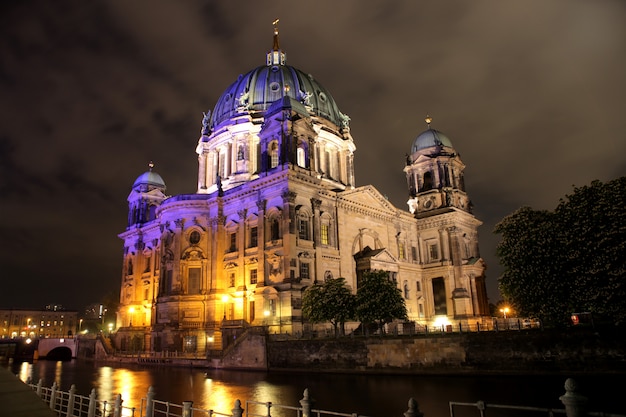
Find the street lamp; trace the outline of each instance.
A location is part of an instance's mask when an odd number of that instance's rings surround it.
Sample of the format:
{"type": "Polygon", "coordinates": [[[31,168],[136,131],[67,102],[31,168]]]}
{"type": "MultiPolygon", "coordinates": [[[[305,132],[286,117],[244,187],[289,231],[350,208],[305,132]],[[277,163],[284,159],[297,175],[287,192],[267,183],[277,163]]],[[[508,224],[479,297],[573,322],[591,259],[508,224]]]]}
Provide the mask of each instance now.
{"type": "Polygon", "coordinates": [[[509,313],[509,311],[510,311],[508,307],[505,307],[499,310],[501,311],[499,312],[503,313],[503,318],[506,319],[507,317],[507,313],[509,313]]]}

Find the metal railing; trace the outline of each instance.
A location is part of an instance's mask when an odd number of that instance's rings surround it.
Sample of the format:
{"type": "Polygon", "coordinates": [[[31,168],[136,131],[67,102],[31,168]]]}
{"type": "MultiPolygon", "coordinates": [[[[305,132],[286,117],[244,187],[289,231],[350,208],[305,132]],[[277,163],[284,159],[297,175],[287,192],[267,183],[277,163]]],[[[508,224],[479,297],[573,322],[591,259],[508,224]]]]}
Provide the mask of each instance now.
{"type": "MultiPolygon", "coordinates": [[[[150,387],[146,396],[140,400],[140,409],[123,406],[123,401],[119,393],[112,402],[96,399],[96,389],[92,389],[91,394],[87,397],[76,394],[76,389],[73,384],[68,392],[59,391],[55,382],[51,388],[43,387],[41,379],[36,385],[28,384],[49,407],[61,417],[245,417],[297,417],[366,417],[355,413],[343,413],[326,410],[312,409],[312,402],[307,388],[304,390],[303,397],[299,402],[301,407],[247,400],[243,409],[240,399],[236,400],[232,409],[228,411],[218,411],[211,409],[194,408],[192,401],[184,401],[180,404],[156,400],[154,389],[150,387]]],[[[567,379],[565,383],[565,394],[559,397],[565,409],[558,409],[511,405],[489,404],[483,401],[473,403],[449,401],[450,417],[457,417],[456,408],[461,407],[470,407],[478,411],[480,417],[489,417],[532,415],[552,417],[558,414],[568,417],[626,417],[626,415],[600,412],[589,412],[586,408],[588,399],[577,392],[577,386],[575,380],[567,379]]],[[[415,398],[410,398],[408,404],[408,410],[402,414],[406,417],[424,417],[415,398]]]]}

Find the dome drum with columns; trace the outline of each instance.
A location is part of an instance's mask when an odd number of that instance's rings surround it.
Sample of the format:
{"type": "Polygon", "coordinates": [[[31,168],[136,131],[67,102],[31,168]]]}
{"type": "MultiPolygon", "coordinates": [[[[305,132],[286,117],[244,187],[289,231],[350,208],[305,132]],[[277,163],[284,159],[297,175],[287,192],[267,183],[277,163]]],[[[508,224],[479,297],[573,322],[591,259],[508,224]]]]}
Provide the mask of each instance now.
{"type": "MultiPolygon", "coordinates": [[[[394,207],[373,185],[356,186],[354,170],[355,145],[348,126],[349,122],[327,90],[309,75],[286,64],[286,56],[279,46],[278,30],[275,25],[273,46],[263,65],[239,77],[222,95],[212,111],[205,114],[196,150],[198,157],[197,191],[193,194],[166,196],[165,182],[151,169],[137,179],[129,196],[129,225],[119,236],[125,243],[116,339],[117,347],[154,351],[218,352],[227,347],[236,335],[251,326],[263,326],[271,332],[302,334],[321,329],[327,324],[310,324],[301,313],[302,293],[310,286],[325,279],[343,277],[353,292],[358,289],[359,278],[366,270],[383,269],[403,292],[410,321],[423,325],[447,323],[480,324],[488,314],[483,260],[479,256],[477,230],[481,222],[473,217],[463,183],[464,166],[448,138],[429,127],[414,142],[404,170],[409,186],[409,210],[394,207]]],[[[358,323],[350,323],[346,331],[357,328],[358,323]]]]}

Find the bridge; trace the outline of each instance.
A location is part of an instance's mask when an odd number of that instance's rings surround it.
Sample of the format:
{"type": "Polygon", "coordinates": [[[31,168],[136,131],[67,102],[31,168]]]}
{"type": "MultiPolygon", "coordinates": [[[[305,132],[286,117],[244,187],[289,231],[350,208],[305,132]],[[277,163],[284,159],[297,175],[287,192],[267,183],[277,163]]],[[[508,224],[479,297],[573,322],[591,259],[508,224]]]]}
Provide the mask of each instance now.
{"type": "Polygon", "coordinates": [[[40,358],[63,360],[69,360],[77,356],[78,346],[78,338],[43,338],[38,340],[38,346],[37,351],[40,358]]]}

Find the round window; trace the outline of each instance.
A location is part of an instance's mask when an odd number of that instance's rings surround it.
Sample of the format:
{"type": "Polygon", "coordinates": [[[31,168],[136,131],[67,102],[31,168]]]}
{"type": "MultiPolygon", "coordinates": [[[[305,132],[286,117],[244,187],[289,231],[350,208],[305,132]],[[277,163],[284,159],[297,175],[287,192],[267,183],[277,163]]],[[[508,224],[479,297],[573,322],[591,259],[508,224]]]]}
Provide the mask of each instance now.
{"type": "Polygon", "coordinates": [[[199,232],[195,230],[191,232],[189,239],[191,244],[197,244],[200,240],[201,237],[199,232]]]}

